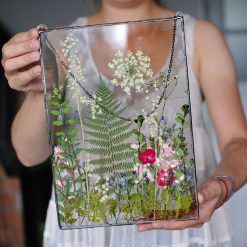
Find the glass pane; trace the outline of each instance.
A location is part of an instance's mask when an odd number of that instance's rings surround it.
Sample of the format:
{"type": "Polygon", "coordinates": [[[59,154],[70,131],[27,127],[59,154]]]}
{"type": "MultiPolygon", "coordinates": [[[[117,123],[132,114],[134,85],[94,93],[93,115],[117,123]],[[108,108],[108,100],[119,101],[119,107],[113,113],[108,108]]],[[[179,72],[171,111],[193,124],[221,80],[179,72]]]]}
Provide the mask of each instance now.
{"type": "Polygon", "coordinates": [[[73,228],[133,224],[143,221],[153,221],[159,219],[198,219],[198,206],[197,201],[191,115],[182,17],[178,16],[173,18],[69,28],[41,32],[43,75],[45,85],[48,129],[50,137],[51,153],[59,222],[60,227],[64,229],[73,228]]]}
{"type": "Polygon", "coordinates": [[[247,29],[247,17],[246,13],[247,7],[247,1],[245,0],[233,0],[235,1],[229,0],[225,0],[223,1],[224,7],[224,27],[227,29],[232,30],[247,29]]]}
{"type": "Polygon", "coordinates": [[[247,55],[247,34],[228,34],[227,36],[226,34],[226,39],[229,45],[231,50],[237,67],[238,75],[240,80],[247,80],[247,69],[246,71],[247,58],[246,53],[247,55]]]}

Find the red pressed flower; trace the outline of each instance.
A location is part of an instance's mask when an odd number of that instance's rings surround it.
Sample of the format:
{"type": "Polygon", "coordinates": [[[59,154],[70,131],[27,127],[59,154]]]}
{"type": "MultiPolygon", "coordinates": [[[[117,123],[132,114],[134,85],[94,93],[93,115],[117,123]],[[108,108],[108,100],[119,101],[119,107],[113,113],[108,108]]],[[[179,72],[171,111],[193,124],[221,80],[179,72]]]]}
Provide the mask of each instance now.
{"type": "Polygon", "coordinates": [[[139,154],[139,158],[142,164],[146,164],[148,163],[153,164],[156,160],[156,154],[154,150],[150,148],[139,154]]]}
{"type": "Polygon", "coordinates": [[[161,171],[157,173],[157,181],[158,185],[165,187],[166,186],[173,184],[175,182],[174,173],[172,168],[170,168],[167,170],[167,174],[164,170],[161,170],[161,171]]]}
{"type": "Polygon", "coordinates": [[[160,170],[162,171],[158,172],[157,177],[158,175],[157,180],[158,185],[163,186],[163,187],[167,185],[166,183],[167,179],[167,177],[164,170],[160,170]]]}
{"type": "Polygon", "coordinates": [[[174,177],[170,177],[169,182],[170,180],[170,184],[173,184],[175,182],[175,178],[174,177]]]}

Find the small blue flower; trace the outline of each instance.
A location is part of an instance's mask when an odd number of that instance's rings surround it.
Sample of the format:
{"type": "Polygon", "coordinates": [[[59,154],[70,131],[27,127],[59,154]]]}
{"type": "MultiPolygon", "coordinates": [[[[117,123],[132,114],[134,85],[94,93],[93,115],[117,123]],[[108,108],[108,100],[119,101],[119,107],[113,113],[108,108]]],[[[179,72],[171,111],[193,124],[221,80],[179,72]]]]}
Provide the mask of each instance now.
{"type": "Polygon", "coordinates": [[[123,187],[126,187],[127,183],[127,181],[126,177],[121,177],[121,183],[123,187]]]}
{"type": "Polygon", "coordinates": [[[123,187],[126,187],[127,183],[126,173],[125,172],[121,172],[120,174],[121,178],[121,183],[123,187]]]}
{"type": "Polygon", "coordinates": [[[112,176],[110,176],[108,180],[109,185],[112,186],[114,184],[115,178],[112,176]]]}
{"type": "Polygon", "coordinates": [[[187,172],[186,175],[187,180],[191,180],[192,178],[192,173],[191,172],[187,172]]]}
{"type": "Polygon", "coordinates": [[[126,177],[126,173],[124,172],[120,172],[120,176],[122,177],[126,177]]]}

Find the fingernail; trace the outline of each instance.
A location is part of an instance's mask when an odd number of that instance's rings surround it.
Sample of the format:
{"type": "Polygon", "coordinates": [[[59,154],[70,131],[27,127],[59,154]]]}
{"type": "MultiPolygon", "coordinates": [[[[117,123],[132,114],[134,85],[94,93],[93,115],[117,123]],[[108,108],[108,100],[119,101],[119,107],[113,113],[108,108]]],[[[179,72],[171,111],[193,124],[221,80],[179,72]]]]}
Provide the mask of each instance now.
{"type": "Polygon", "coordinates": [[[40,24],[35,28],[40,32],[46,30],[48,27],[44,24],[40,24]]]}

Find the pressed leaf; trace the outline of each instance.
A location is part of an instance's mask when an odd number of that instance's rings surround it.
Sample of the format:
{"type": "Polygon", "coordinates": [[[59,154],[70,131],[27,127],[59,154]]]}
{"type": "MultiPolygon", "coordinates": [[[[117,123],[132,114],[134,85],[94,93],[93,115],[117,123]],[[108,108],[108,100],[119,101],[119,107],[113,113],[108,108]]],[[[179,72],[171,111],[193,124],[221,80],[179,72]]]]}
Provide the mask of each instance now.
{"type": "Polygon", "coordinates": [[[55,120],[54,122],[53,120],[53,125],[56,126],[62,126],[63,125],[63,121],[59,120],[55,120]]]}
{"type": "Polygon", "coordinates": [[[73,128],[68,131],[68,132],[70,136],[76,136],[76,135],[78,131],[77,129],[73,128]]]}
{"type": "Polygon", "coordinates": [[[66,124],[71,125],[75,125],[76,124],[76,120],[74,119],[68,119],[67,121],[66,119],[66,124]]]}
{"type": "Polygon", "coordinates": [[[183,130],[184,129],[188,127],[188,123],[186,122],[184,122],[182,126],[183,130]]]}
{"type": "Polygon", "coordinates": [[[60,111],[56,110],[51,110],[51,114],[57,116],[61,115],[60,114],[60,111]]]}
{"type": "Polygon", "coordinates": [[[63,132],[57,132],[54,134],[58,137],[64,136],[66,134],[63,132]]]}
{"type": "MultiPolygon", "coordinates": [[[[121,114],[125,111],[126,107],[123,106],[107,87],[101,79],[98,86],[96,93],[96,98],[101,98],[99,105],[102,111],[102,114],[96,114],[94,119],[91,117],[86,117],[85,125],[91,130],[84,132],[89,136],[93,138],[84,140],[93,146],[83,150],[89,153],[93,154],[100,157],[94,159],[89,162],[95,166],[94,173],[99,174],[115,173],[116,171],[115,163],[119,164],[120,161],[122,165],[122,172],[129,169],[129,162],[131,165],[132,170],[134,162],[133,163],[134,152],[136,155],[136,150],[132,150],[131,152],[130,145],[127,140],[134,133],[129,130],[131,124],[125,120],[120,118],[121,114]]],[[[117,169],[118,173],[121,171],[117,169]]]]}
{"type": "Polygon", "coordinates": [[[66,114],[71,112],[72,110],[73,109],[69,106],[66,106],[63,110],[64,113],[66,114]]]}
{"type": "Polygon", "coordinates": [[[57,99],[51,99],[50,101],[51,105],[55,106],[59,106],[60,103],[59,102],[57,99]]]}
{"type": "Polygon", "coordinates": [[[177,114],[176,121],[179,123],[183,123],[184,120],[183,117],[182,117],[178,115],[177,114]]]}

